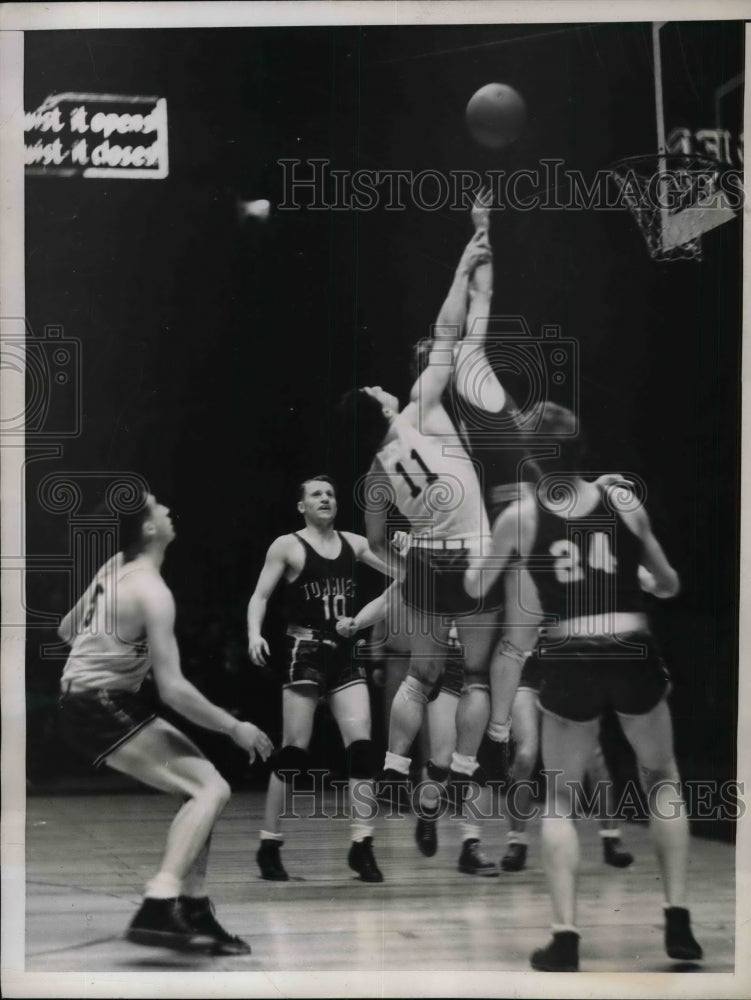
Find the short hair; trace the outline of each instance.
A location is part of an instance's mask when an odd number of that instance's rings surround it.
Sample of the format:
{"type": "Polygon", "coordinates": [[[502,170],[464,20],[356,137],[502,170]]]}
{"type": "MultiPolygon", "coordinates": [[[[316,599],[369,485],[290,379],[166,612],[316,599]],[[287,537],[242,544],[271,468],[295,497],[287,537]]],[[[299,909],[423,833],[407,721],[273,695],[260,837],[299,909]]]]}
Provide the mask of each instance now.
{"type": "Polygon", "coordinates": [[[383,411],[381,403],[363,389],[353,389],[344,394],[339,404],[339,414],[348,432],[353,431],[357,445],[367,452],[369,457],[373,456],[379,449],[388,431],[390,423],[383,411]]]}
{"type": "Polygon", "coordinates": [[[321,481],[327,483],[332,486],[332,487],[336,495],[337,489],[336,484],[332,478],[326,474],[309,476],[299,483],[297,493],[297,501],[299,502],[305,499],[305,488],[308,483],[315,481],[321,481]]]}
{"type": "Polygon", "coordinates": [[[587,459],[588,445],[577,415],[565,407],[549,401],[536,403],[531,409],[524,414],[524,423],[531,428],[528,435],[530,442],[540,438],[562,438],[558,443],[559,455],[548,458],[537,459],[546,469],[554,469],[562,473],[576,473],[584,471],[583,466],[587,459]]]}

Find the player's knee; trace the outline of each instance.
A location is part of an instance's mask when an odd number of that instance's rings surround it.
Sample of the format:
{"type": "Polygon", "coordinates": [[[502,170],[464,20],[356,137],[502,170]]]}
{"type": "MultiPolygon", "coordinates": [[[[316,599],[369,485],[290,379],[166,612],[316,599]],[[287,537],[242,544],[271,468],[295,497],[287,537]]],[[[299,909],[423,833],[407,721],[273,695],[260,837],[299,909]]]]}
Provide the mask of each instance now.
{"type": "Polygon", "coordinates": [[[490,691],[489,679],[487,674],[477,673],[468,676],[461,690],[461,694],[465,695],[472,692],[481,692],[489,695],[490,691]]]}
{"type": "Polygon", "coordinates": [[[371,740],[356,740],[349,745],[347,752],[348,772],[351,778],[362,780],[374,777],[378,766],[376,761],[374,748],[371,740]]]}
{"type": "Polygon", "coordinates": [[[227,782],[212,765],[210,772],[205,776],[200,789],[199,794],[204,800],[209,802],[217,811],[221,811],[227,804],[231,796],[231,788],[227,782]]]}
{"type": "Polygon", "coordinates": [[[425,681],[409,674],[401,684],[397,693],[402,699],[422,705],[426,705],[432,692],[433,684],[429,681],[425,681]]]}
{"type": "Polygon", "coordinates": [[[284,745],[275,756],[273,767],[274,774],[283,782],[293,782],[297,779],[305,780],[309,774],[310,756],[308,751],[293,745],[284,745]]]}
{"type": "Polygon", "coordinates": [[[517,746],[514,756],[513,771],[514,778],[518,780],[527,778],[533,772],[537,759],[537,747],[527,746],[523,744],[517,746]]]}
{"type": "Polygon", "coordinates": [[[658,766],[648,766],[639,759],[638,766],[640,778],[644,791],[649,794],[666,783],[680,788],[680,774],[674,757],[663,764],[658,766]]]}

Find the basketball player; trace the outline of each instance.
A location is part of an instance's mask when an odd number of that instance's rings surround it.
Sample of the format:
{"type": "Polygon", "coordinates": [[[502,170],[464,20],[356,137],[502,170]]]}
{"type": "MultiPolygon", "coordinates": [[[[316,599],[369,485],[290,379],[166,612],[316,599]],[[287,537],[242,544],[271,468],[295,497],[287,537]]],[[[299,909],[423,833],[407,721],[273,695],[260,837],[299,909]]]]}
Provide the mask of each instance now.
{"type": "MultiPolygon", "coordinates": [[[[419,850],[426,857],[433,857],[438,850],[437,821],[440,804],[457,739],[456,718],[458,704],[464,684],[464,668],[463,655],[455,625],[449,631],[448,646],[440,677],[429,698],[424,721],[418,737],[427,745],[422,750],[425,763],[419,788],[419,800],[412,803],[417,813],[415,840],[419,850]]],[[[336,624],[339,634],[348,638],[372,626],[371,643],[385,659],[385,708],[389,710],[396,692],[409,666],[409,639],[402,629],[404,610],[399,593],[399,584],[395,583],[385,592],[360,610],[354,618],[343,619],[336,624]]],[[[478,852],[462,849],[458,869],[468,874],[497,875],[499,870],[490,862],[487,868],[478,866],[478,852]]],[[[479,824],[471,824],[463,817],[464,841],[481,839],[479,824]]]]}
{"type": "MultiPolygon", "coordinates": [[[[342,402],[342,411],[362,448],[376,454],[365,482],[366,532],[374,551],[384,551],[387,544],[387,507],[382,501],[386,496],[411,525],[411,540],[402,592],[406,609],[405,629],[410,638],[410,666],[392,704],[388,750],[379,784],[379,795],[399,802],[408,799],[409,752],[423,720],[425,708],[441,672],[448,648],[448,635],[453,617],[465,655],[466,680],[456,713],[457,745],[451,759],[451,778],[461,793],[478,774],[477,751],[489,717],[488,661],[495,628],[494,616],[481,613],[479,601],[469,600],[463,586],[463,575],[471,553],[481,553],[488,540],[489,527],[477,474],[441,401],[453,371],[453,352],[466,310],[469,280],[476,267],[491,255],[485,230],[474,234],[461,258],[448,294],[438,318],[428,363],[413,386],[409,403],[401,413],[398,399],[378,386],[349,391],[342,402]]],[[[496,868],[481,855],[476,837],[464,838],[462,865],[496,868]]]]}
{"type": "MultiPolygon", "coordinates": [[[[553,909],[553,937],[548,946],[532,953],[531,966],[542,971],[577,971],[579,935],[576,925],[576,878],[579,857],[578,836],[573,821],[577,789],[597,741],[599,716],[609,707],[617,711],[623,731],[635,751],[640,778],[648,800],[650,823],[665,893],[665,948],[670,958],[686,961],[701,959],[702,951],[691,931],[689,912],[685,905],[689,829],[674,752],[670,712],[666,700],[668,680],[645,615],[641,585],[660,598],[676,595],[680,582],[653,533],[645,509],[631,490],[586,482],[579,472],[585,459],[577,417],[561,406],[540,403],[532,412],[537,434],[558,440],[558,456],[540,463],[550,478],[542,477],[535,495],[524,496],[502,514],[494,529],[495,573],[511,559],[530,568],[524,579],[534,581],[520,597],[527,608],[537,604],[550,623],[540,643],[543,765],[549,772],[547,809],[542,824],[542,853],[553,909]]],[[[467,575],[467,585],[474,591],[479,582],[473,569],[467,575]]]]}
{"type": "Polygon", "coordinates": [[[271,545],[248,608],[249,653],[253,664],[265,665],[270,650],[261,632],[269,598],[279,583],[284,581],[286,625],[283,696],[283,746],[276,756],[268,788],[264,821],[257,858],[262,878],[277,881],[289,880],[279,852],[284,839],[279,826],[287,781],[294,790],[295,778],[310,773],[309,749],[316,706],[321,695],[327,697],[346,749],[348,758],[352,841],[347,862],[365,883],[384,881],[373,854],[373,824],[360,816],[354,800],[375,802],[371,787],[375,771],[369,696],[364,666],[356,661],[352,643],[341,638],[336,631],[337,620],[353,616],[356,585],[355,564],[359,561],[383,573],[392,572],[370,549],[364,536],[334,530],[337,507],[335,486],[327,475],[317,475],[300,483],[297,507],[305,522],[303,530],[278,537],[271,545]]]}
{"type": "Polygon", "coordinates": [[[172,822],[159,872],[147,884],[143,901],[126,934],[128,940],[141,944],[226,955],[249,954],[247,942],[226,932],[215,919],[213,906],[206,893],[205,880],[211,832],[231,793],[228,784],[190,739],[157,714],[139,690],[151,669],[162,701],[196,725],[228,735],[254,760],[256,753],[266,760],[273,747],[267,736],[251,723],[238,720],[206,699],[182,674],[174,630],[175,604],[160,572],[166,549],[175,535],[168,509],[149,494],[134,512],[120,517],[120,552],[99,569],[93,581],[59,627],[60,637],[72,647],[62,675],[59,714],[62,734],[97,767],[103,763],[150,786],[185,800],[172,822]]]}
{"type": "MultiPolygon", "coordinates": [[[[508,804],[509,831],[507,835],[507,850],[501,860],[501,866],[505,871],[514,872],[523,870],[526,865],[528,844],[526,829],[532,793],[529,781],[536,766],[539,749],[540,711],[538,703],[541,664],[538,656],[534,652],[525,662],[512,708],[511,729],[515,745],[510,785],[513,790],[513,799],[508,804]]],[[[604,790],[604,816],[599,820],[604,862],[612,867],[623,868],[630,866],[634,859],[632,854],[621,849],[621,834],[613,818],[615,811],[612,782],[599,740],[584,771],[591,788],[604,790]]]]}

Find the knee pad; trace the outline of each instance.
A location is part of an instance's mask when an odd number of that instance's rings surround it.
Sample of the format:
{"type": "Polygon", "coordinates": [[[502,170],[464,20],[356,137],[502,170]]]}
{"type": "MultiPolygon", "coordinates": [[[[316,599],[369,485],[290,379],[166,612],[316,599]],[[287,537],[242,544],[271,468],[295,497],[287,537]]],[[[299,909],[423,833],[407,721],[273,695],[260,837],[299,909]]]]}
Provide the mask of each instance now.
{"type": "Polygon", "coordinates": [[[276,755],[273,769],[275,774],[284,782],[292,782],[297,775],[302,779],[307,778],[310,761],[310,756],[308,751],[295,746],[288,745],[281,748],[276,755]]]}
{"type": "Polygon", "coordinates": [[[532,651],[525,651],[521,649],[504,637],[502,638],[498,648],[498,656],[505,656],[519,663],[523,666],[530,655],[532,651]]]}
{"type": "Polygon", "coordinates": [[[449,774],[449,769],[447,768],[440,767],[431,760],[429,760],[426,766],[426,770],[428,779],[439,784],[443,784],[448,780],[449,774]]]}
{"type": "Polygon", "coordinates": [[[348,772],[351,777],[357,779],[369,779],[374,777],[377,769],[373,745],[370,740],[356,740],[351,743],[347,749],[348,772]]]}
{"type": "Polygon", "coordinates": [[[415,702],[424,706],[428,703],[429,698],[431,691],[431,685],[422,681],[415,677],[408,674],[400,685],[399,692],[404,699],[415,702]]]}
{"type": "Polygon", "coordinates": [[[480,690],[489,693],[490,689],[489,680],[479,675],[477,678],[466,681],[461,690],[461,694],[474,690],[480,690]]]}

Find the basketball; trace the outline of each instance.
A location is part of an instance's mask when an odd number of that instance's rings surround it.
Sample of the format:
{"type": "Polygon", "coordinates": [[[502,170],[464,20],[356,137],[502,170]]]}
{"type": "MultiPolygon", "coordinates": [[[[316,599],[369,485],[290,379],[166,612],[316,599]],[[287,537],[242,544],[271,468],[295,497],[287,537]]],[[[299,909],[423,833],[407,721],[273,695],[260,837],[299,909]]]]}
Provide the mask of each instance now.
{"type": "Polygon", "coordinates": [[[466,120],[468,129],[473,138],[480,144],[491,149],[502,149],[516,140],[521,133],[526,120],[526,105],[521,95],[509,85],[500,83],[490,83],[479,89],[469,100],[466,110],[466,120]]]}

